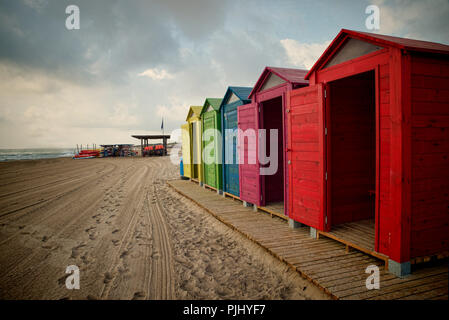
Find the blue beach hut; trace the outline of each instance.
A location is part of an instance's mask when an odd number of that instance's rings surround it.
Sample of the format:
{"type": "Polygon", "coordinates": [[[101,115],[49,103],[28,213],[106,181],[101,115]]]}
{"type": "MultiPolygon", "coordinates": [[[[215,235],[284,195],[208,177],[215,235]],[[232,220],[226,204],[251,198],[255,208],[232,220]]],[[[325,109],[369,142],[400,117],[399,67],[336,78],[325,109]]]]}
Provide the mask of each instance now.
{"type": "Polygon", "coordinates": [[[222,152],[223,192],[239,197],[239,171],[238,162],[237,139],[237,131],[238,127],[237,118],[237,109],[239,106],[252,102],[248,97],[252,90],[252,87],[243,87],[229,86],[220,106],[222,134],[222,152]]]}

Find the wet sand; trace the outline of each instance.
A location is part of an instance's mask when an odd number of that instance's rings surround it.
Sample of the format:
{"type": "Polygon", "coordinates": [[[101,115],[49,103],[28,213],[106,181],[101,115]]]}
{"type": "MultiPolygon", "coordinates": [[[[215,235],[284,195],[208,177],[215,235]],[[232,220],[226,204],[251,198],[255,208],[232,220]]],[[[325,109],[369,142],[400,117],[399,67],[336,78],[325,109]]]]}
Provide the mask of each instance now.
{"type": "Polygon", "coordinates": [[[328,299],[327,295],[259,247],[212,217],[202,209],[167,186],[166,180],[178,178],[179,168],[171,163],[168,157],[149,158],[115,158],[80,160],[64,159],[35,160],[0,163],[0,299],[328,299]],[[68,265],[77,265],[80,271],[80,290],[68,290],[65,285],[68,265]]]}

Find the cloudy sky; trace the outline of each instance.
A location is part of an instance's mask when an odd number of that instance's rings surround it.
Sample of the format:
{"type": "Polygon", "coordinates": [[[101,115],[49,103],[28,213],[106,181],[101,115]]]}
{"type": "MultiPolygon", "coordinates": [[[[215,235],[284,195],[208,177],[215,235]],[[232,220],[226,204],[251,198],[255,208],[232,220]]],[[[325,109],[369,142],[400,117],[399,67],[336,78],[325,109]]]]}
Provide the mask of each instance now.
{"type": "Polygon", "coordinates": [[[133,0],[0,0],[0,148],[45,147],[72,147],[76,144],[138,142],[130,137],[130,133],[159,133],[162,115],[165,120],[166,133],[178,127],[184,121],[189,105],[203,105],[205,97],[222,97],[228,85],[252,86],[265,66],[309,68],[342,28],[365,31],[365,8],[372,3],[380,6],[380,33],[408,37],[449,44],[449,0],[387,1],[378,0],[364,1],[341,1],[203,0],[161,0],[155,1],[133,0]],[[67,5],[76,4],[80,10],[80,30],[67,30],[65,26],[67,5]]]}

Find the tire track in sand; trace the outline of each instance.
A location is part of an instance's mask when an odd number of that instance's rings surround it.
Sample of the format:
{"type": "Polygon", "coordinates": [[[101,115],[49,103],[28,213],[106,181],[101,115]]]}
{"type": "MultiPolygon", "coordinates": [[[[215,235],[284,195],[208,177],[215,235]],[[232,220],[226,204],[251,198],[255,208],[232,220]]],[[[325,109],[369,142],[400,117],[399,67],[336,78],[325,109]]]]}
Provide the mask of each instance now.
{"type": "Polygon", "coordinates": [[[138,204],[129,224],[120,241],[120,245],[115,258],[109,270],[105,275],[105,284],[100,296],[103,299],[114,298],[118,296],[136,299],[175,299],[173,259],[170,240],[167,226],[158,201],[155,183],[165,171],[161,167],[161,163],[154,159],[144,161],[145,166],[148,170],[146,175],[142,175],[140,190],[135,193],[140,193],[138,204]],[[126,275],[133,273],[133,280],[127,279],[125,284],[126,275]]]}
{"type": "MultiPolygon", "coordinates": [[[[152,264],[151,285],[149,289],[149,297],[156,299],[175,299],[174,280],[174,270],[173,257],[170,236],[165,218],[162,212],[160,202],[157,191],[155,186],[153,184],[153,198],[150,204],[150,216],[148,214],[149,222],[153,229],[153,236],[154,244],[152,264]]],[[[149,202],[149,198],[145,200],[149,202]]]]}
{"type": "Polygon", "coordinates": [[[123,264],[123,259],[128,255],[130,246],[134,240],[133,237],[138,221],[139,213],[143,208],[144,200],[142,188],[145,193],[145,185],[149,170],[148,166],[144,166],[145,172],[140,175],[140,179],[136,179],[129,193],[137,202],[128,215],[130,215],[128,224],[126,226],[122,236],[119,241],[111,262],[112,262],[108,270],[105,274],[104,283],[100,293],[100,299],[107,299],[111,296],[111,291],[118,286],[117,282],[120,282],[120,277],[127,272],[127,268],[123,264]]]}

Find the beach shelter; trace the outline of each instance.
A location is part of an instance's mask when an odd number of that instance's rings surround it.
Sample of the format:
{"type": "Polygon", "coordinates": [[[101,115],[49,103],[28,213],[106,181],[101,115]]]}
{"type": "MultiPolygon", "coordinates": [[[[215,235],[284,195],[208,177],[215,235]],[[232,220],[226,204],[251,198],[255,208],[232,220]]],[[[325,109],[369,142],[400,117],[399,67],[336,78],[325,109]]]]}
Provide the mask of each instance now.
{"type": "Polygon", "coordinates": [[[206,98],[200,115],[202,120],[202,147],[203,161],[204,183],[207,185],[216,189],[220,192],[222,189],[222,175],[221,152],[221,125],[220,106],[222,99],[220,98],[206,98]]]}
{"type": "Polygon", "coordinates": [[[245,87],[229,86],[220,105],[222,136],[222,167],[223,191],[238,197],[240,194],[239,189],[239,171],[237,145],[237,131],[238,127],[237,120],[237,109],[242,105],[250,103],[249,95],[252,89],[251,87],[245,87]]]}
{"type": "Polygon", "coordinates": [[[290,188],[289,215],[292,219],[347,241],[357,242],[359,246],[387,257],[389,270],[396,275],[404,275],[410,272],[412,263],[426,257],[448,252],[449,246],[449,46],[440,44],[342,29],[305,77],[309,80],[309,87],[293,90],[289,95],[290,103],[288,117],[290,188]]]}
{"type": "Polygon", "coordinates": [[[266,67],[256,83],[250,94],[251,103],[240,107],[238,111],[239,142],[239,150],[240,198],[244,201],[260,206],[269,206],[280,214],[288,214],[284,208],[284,202],[287,203],[288,178],[286,179],[288,172],[286,161],[287,141],[288,137],[285,124],[287,116],[287,95],[291,90],[303,87],[308,85],[308,81],[304,79],[307,70],[283,68],[266,67]],[[276,159],[267,163],[259,157],[259,153],[265,155],[277,153],[276,159]],[[263,136],[265,131],[266,142],[259,146],[259,139],[263,136]],[[275,132],[276,136],[272,140],[270,132],[275,132]],[[253,137],[254,132],[258,137],[253,137]],[[277,142],[277,150],[275,148],[277,142]]]}
{"type": "Polygon", "coordinates": [[[191,106],[186,119],[187,123],[182,126],[183,131],[182,135],[183,139],[183,148],[186,147],[183,153],[184,171],[186,176],[199,182],[202,183],[203,181],[202,158],[201,151],[202,132],[201,115],[202,106],[191,106]],[[191,175],[187,175],[189,170],[191,175]]]}
{"type": "Polygon", "coordinates": [[[191,136],[190,127],[189,123],[184,123],[186,124],[181,125],[182,150],[183,166],[183,176],[188,178],[192,178],[192,169],[191,148],[191,136]]]}

